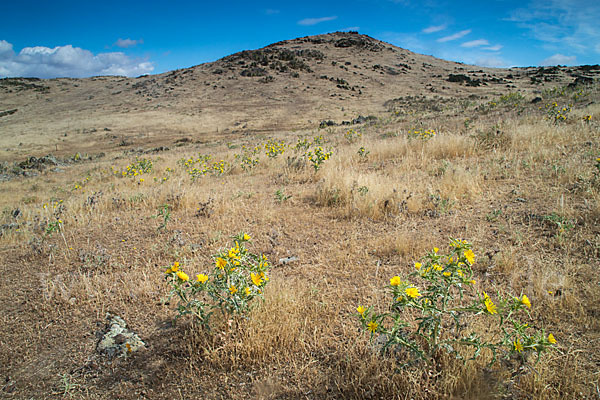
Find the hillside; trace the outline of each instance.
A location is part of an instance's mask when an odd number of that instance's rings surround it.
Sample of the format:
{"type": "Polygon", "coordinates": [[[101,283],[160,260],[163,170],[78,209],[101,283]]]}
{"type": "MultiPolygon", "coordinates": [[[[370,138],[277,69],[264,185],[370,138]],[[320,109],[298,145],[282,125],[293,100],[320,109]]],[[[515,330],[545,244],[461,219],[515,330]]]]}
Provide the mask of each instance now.
{"type": "Polygon", "coordinates": [[[597,66],[497,69],[482,69],[421,56],[357,34],[337,33],[282,42],[185,70],[133,79],[115,77],[43,80],[9,79],[0,81],[0,277],[0,397],[10,399],[451,399],[596,399],[599,385],[600,341],[600,89],[597,66]]]}
{"type": "Polygon", "coordinates": [[[249,135],[273,132],[315,129],[323,119],[339,122],[370,114],[377,115],[388,110],[391,100],[408,96],[424,96],[429,99],[468,98],[472,100],[489,98],[515,90],[533,94],[548,86],[560,86],[597,75],[600,68],[533,68],[493,69],[464,65],[414,53],[363,35],[338,32],[275,43],[262,49],[245,51],[228,56],[214,62],[161,74],[135,78],[115,77],[97,77],[85,79],[0,79],[0,160],[21,160],[31,155],[105,152],[119,147],[123,150],[140,147],[149,148],[171,145],[183,137],[198,142],[229,140],[242,134],[249,135]]]}

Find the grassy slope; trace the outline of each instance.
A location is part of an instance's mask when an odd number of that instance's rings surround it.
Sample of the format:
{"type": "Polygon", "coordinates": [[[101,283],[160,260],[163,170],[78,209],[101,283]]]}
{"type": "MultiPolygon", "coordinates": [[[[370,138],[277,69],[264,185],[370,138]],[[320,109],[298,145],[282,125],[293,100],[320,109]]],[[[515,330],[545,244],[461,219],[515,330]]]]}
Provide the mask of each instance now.
{"type": "MultiPolygon", "coordinates": [[[[154,173],[134,178],[117,178],[109,168],[124,168],[134,157],[111,152],[105,159],[69,166],[67,173],[44,173],[37,177],[1,183],[0,200],[5,224],[12,221],[8,211],[20,208],[19,230],[5,230],[0,240],[2,279],[0,283],[0,372],[5,380],[3,396],[18,398],[223,398],[478,398],[501,396],[512,398],[593,398],[598,388],[599,291],[598,284],[600,189],[594,166],[600,144],[598,87],[587,87],[565,123],[551,124],[537,105],[501,105],[493,107],[458,102],[446,104],[443,112],[428,112],[415,103],[405,112],[382,115],[376,124],[356,128],[363,136],[354,144],[344,140],[345,127],[311,132],[309,138],[322,133],[334,153],[319,172],[289,164],[293,149],[272,160],[261,154],[259,165],[249,173],[242,172],[234,157],[244,144],[249,148],[262,142],[251,137],[229,144],[191,145],[154,156],[154,173]],[[472,240],[477,258],[477,289],[528,294],[532,302],[532,324],[554,332],[559,350],[543,356],[536,368],[511,378],[502,364],[489,371],[482,360],[465,364],[442,358],[434,365],[396,371],[393,359],[377,356],[353,315],[358,304],[371,304],[383,310],[387,301],[384,287],[393,275],[407,275],[413,262],[434,246],[445,248],[449,236],[472,240]],[[229,236],[243,230],[253,234],[253,249],[266,253],[275,264],[282,257],[297,256],[299,261],[273,268],[265,302],[236,330],[223,323],[211,334],[202,333],[184,319],[173,325],[174,305],[161,304],[168,290],[163,280],[163,267],[179,259],[190,274],[208,270],[212,254],[229,243],[229,236]],[[108,310],[121,315],[149,346],[130,358],[110,362],[94,354],[98,326],[108,310]],[[191,181],[177,160],[200,153],[230,161],[234,167],[224,175],[191,181]],[[62,199],[64,231],[41,242],[43,221],[54,220],[51,198],[62,199]],[[406,131],[418,127],[435,129],[439,134],[428,142],[407,139],[406,131]],[[167,203],[174,209],[166,229],[158,231],[157,209],[167,203]],[[276,189],[293,196],[280,204],[273,198],[276,189]],[[573,223],[563,231],[548,216],[573,223]],[[366,161],[356,154],[361,145],[370,151],[366,161]],[[197,212],[210,198],[209,215],[197,212]],[[581,117],[590,114],[593,122],[585,124],[581,117]],[[153,178],[170,177],[163,183],[154,183],[153,178]],[[101,191],[92,207],[88,199],[101,191]]],[[[548,94],[543,101],[573,102],[570,92],[563,96],[548,94]]],[[[295,133],[276,137],[294,145],[295,133]]]]}

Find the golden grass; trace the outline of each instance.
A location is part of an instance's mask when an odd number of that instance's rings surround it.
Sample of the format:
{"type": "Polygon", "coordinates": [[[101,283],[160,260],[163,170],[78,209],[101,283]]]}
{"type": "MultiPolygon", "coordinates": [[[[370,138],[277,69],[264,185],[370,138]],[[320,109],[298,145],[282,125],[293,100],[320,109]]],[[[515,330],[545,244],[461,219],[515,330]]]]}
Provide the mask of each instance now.
{"type": "MultiPolygon", "coordinates": [[[[0,185],[1,224],[18,223],[20,229],[5,229],[0,240],[3,279],[0,283],[3,327],[0,342],[0,371],[12,381],[7,387],[19,397],[37,397],[60,392],[61,375],[68,375],[77,385],[71,393],[82,398],[404,398],[593,398],[598,384],[596,341],[599,333],[600,296],[596,276],[600,245],[597,228],[600,216],[600,189],[592,178],[600,140],[596,122],[553,125],[534,109],[520,117],[508,110],[501,128],[508,139],[504,146],[488,147],[460,128],[465,115],[431,122],[440,133],[427,142],[406,138],[404,134],[420,117],[407,121],[392,117],[376,126],[362,128],[363,138],[352,144],[345,142],[342,129],[301,133],[310,137],[323,133],[335,154],[315,173],[310,165],[291,164],[292,148],[275,160],[260,156],[260,165],[246,174],[234,159],[240,148],[194,144],[154,156],[154,172],[133,178],[113,177],[109,167],[123,168],[136,157],[113,152],[100,160],[67,166],[68,173],[41,173],[38,177],[13,179],[0,185]],[[407,276],[416,261],[434,246],[444,247],[450,236],[474,242],[478,291],[526,293],[532,301],[531,323],[557,336],[559,350],[543,355],[534,368],[512,376],[505,362],[486,368],[490,355],[466,364],[441,355],[434,364],[398,369],[399,359],[379,354],[354,317],[356,305],[372,305],[384,312],[388,300],[383,289],[393,275],[407,276]],[[174,303],[167,304],[163,268],[178,259],[190,274],[208,271],[214,253],[228,243],[230,236],[243,230],[252,234],[254,250],[265,253],[274,264],[264,301],[246,319],[218,318],[212,331],[204,331],[185,318],[173,323],[174,303]],[[130,358],[110,362],[95,355],[95,331],[107,310],[121,315],[149,346],[130,358]],[[224,176],[207,176],[193,182],[176,161],[200,153],[237,164],[224,176]],[[63,232],[45,236],[44,221],[63,220],[63,232]],[[170,205],[170,218],[161,230],[160,206],[170,205]],[[56,214],[50,199],[61,198],[63,211],[56,214]],[[279,202],[274,195],[281,188],[292,198],[279,202]],[[297,256],[296,262],[279,266],[279,258],[297,256]],[[371,151],[365,159],[356,154],[360,145],[371,151]],[[166,167],[174,169],[166,182],[160,182],[166,167]],[[9,214],[18,207],[23,214],[16,220],[9,214]],[[37,369],[30,368],[49,358],[53,362],[37,369]],[[381,137],[381,132],[401,132],[397,137],[381,137]],[[573,224],[561,230],[555,221],[573,224]],[[89,176],[81,190],[72,188],[89,176]],[[14,343],[22,343],[16,358],[14,343]]],[[[491,128],[497,121],[468,108],[479,119],[473,130],[491,128]]],[[[598,113],[597,105],[577,110],[578,116],[598,113]]],[[[297,136],[289,134],[276,137],[294,145],[297,136]]],[[[485,324],[474,320],[472,328],[487,332],[485,324]]],[[[232,144],[251,144],[247,139],[232,144]]]]}

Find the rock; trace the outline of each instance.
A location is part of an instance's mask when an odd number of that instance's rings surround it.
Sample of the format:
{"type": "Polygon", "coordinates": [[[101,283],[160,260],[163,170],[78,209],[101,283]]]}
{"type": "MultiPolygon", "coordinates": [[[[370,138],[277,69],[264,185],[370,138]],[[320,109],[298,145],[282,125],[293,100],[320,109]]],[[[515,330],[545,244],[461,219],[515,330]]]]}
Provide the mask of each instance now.
{"type": "Polygon", "coordinates": [[[97,351],[111,358],[118,357],[126,357],[146,346],[137,334],[127,329],[127,324],[121,317],[107,313],[106,319],[108,321],[103,331],[98,332],[99,341],[97,345],[97,351]]]}
{"type": "Polygon", "coordinates": [[[281,265],[285,265],[298,260],[299,259],[295,256],[289,256],[291,257],[287,257],[279,259],[279,264],[281,265]]]}

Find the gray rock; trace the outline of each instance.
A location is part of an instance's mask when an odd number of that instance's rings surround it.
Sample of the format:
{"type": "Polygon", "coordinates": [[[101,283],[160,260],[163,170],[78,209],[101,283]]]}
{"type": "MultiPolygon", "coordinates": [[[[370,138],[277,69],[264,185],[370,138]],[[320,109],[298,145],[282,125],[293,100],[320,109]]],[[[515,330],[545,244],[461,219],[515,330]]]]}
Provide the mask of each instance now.
{"type": "Polygon", "coordinates": [[[107,313],[107,323],[104,330],[98,333],[99,339],[97,346],[97,351],[111,358],[118,357],[126,357],[137,351],[146,345],[137,334],[129,330],[126,323],[121,317],[107,313]]]}

